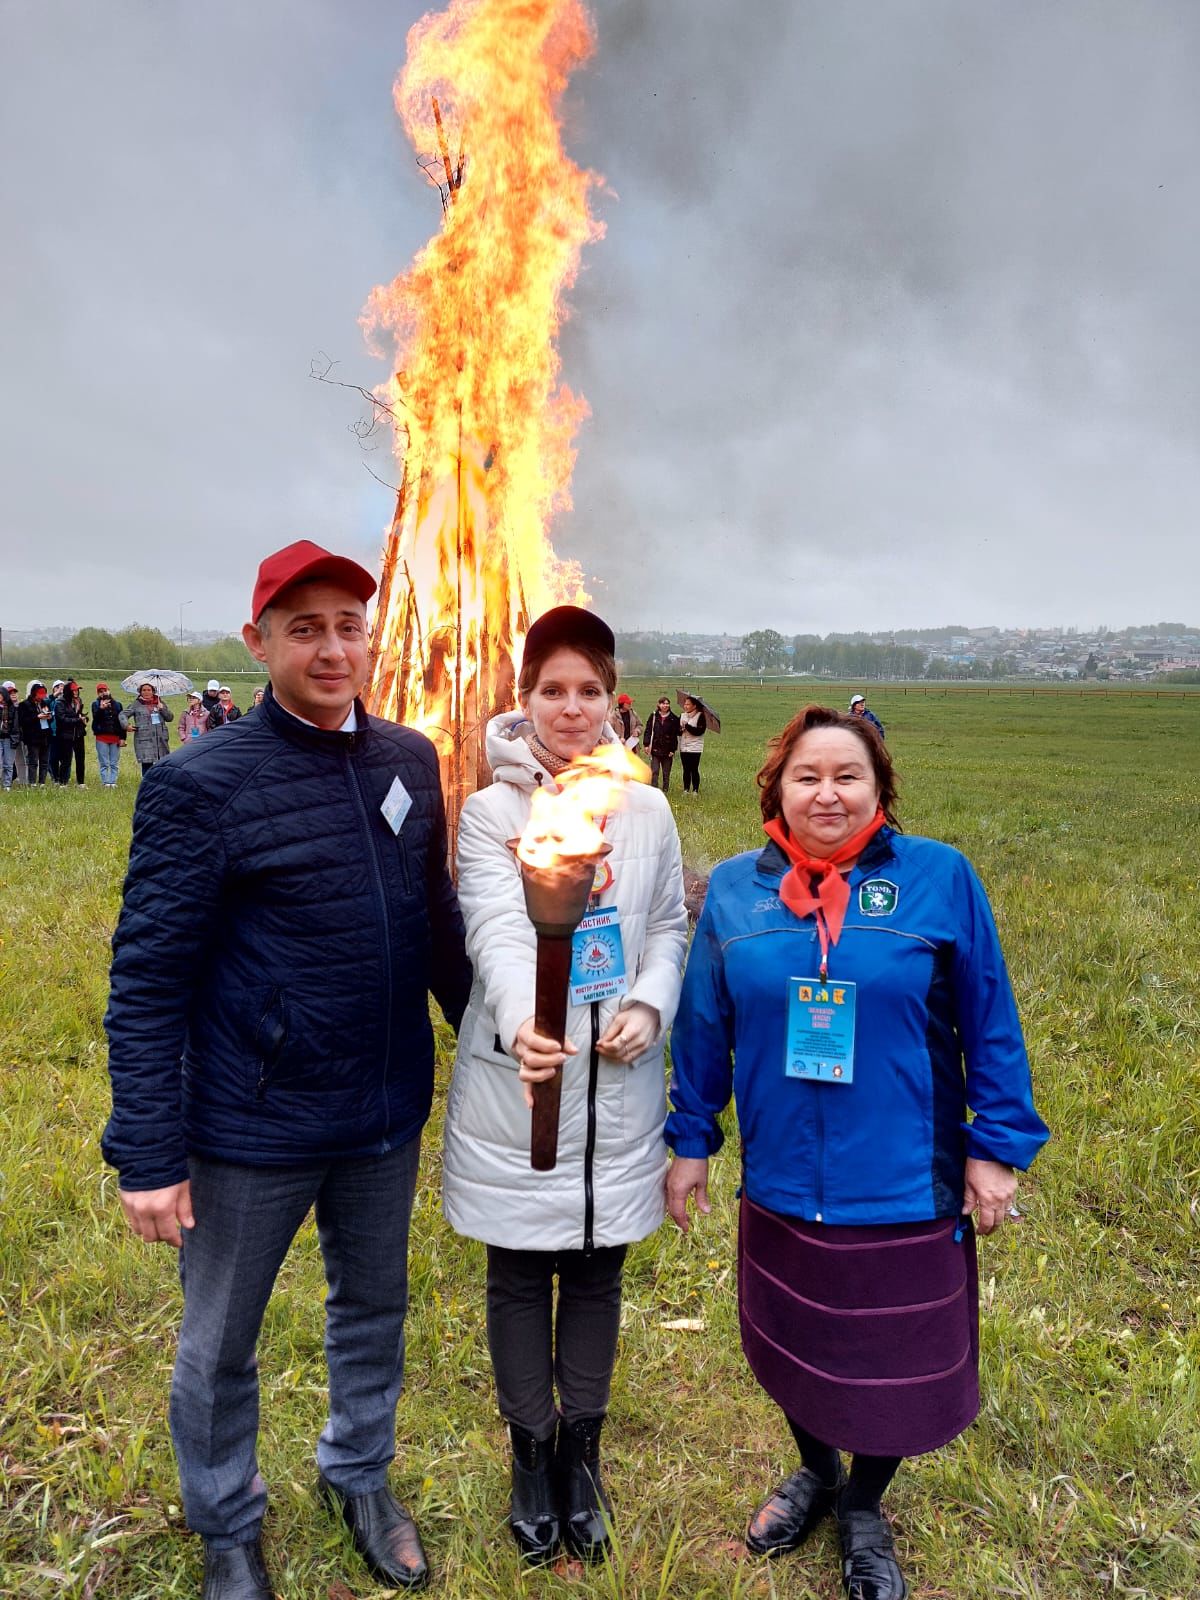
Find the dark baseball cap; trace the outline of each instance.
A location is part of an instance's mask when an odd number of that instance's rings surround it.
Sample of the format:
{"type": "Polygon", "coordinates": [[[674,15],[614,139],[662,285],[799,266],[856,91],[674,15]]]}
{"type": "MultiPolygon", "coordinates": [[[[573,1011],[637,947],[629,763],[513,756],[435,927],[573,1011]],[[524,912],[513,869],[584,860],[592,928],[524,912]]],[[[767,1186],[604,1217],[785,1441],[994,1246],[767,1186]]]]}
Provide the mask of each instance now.
{"type": "Polygon", "coordinates": [[[596,615],[576,606],[562,605],[545,612],[532,624],[526,637],[524,650],[526,659],[540,658],[561,647],[573,648],[586,647],[600,650],[611,656],[615,655],[615,637],[610,627],[596,615]]]}

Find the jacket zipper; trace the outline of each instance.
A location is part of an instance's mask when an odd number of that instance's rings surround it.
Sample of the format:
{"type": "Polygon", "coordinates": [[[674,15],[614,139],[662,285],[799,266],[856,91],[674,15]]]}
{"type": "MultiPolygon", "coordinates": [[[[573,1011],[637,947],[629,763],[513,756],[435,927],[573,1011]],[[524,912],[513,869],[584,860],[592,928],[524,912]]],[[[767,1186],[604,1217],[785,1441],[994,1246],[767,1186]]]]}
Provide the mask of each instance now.
{"type": "Polygon", "coordinates": [[[596,1136],[596,1098],[598,1079],[598,1002],[593,1001],[591,1005],[589,1072],[587,1106],[587,1126],[584,1165],[584,1182],[585,1204],[583,1253],[590,1257],[594,1251],[594,1200],[593,1171],[596,1136]]]}
{"type": "Polygon", "coordinates": [[[380,1074],[380,1092],[385,1112],[385,1121],[382,1144],[386,1144],[391,1121],[387,1093],[387,1079],[390,1051],[393,1003],[391,942],[386,891],[374,831],[362,791],[352,752],[348,751],[346,756],[351,780],[351,785],[366,831],[379,906],[385,969],[386,1015],[384,1048],[380,1074]]]}

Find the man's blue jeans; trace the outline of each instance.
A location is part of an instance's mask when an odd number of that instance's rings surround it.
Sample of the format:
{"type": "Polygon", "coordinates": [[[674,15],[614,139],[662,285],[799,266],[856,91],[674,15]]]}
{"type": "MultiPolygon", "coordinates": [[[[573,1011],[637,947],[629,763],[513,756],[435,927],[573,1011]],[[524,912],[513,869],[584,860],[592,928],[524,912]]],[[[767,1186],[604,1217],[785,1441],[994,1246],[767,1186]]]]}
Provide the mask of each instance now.
{"type": "Polygon", "coordinates": [[[112,786],[118,782],[121,745],[96,740],[96,749],[102,786],[112,786]]]}
{"type": "Polygon", "coordinates": [[[331,1410],[316,1450],[319,1469],[332,1484],[351,1496],[383,1487],[395,1449],[395,1412],[403,1381],[408,1236],[419,1154],[420,1136],[386,1155],[288,1168],[255,1168],[192,1157],[189,1163],[195,1227],[185,1232],[180,1268],[184,1286],[184,1310],[171,1392],[170,1421],[188,1525],[219,1549],[256,1538],[268,1499],[256,1458],[259,1400],[256,1343],[272,1288],[289,1246],[313,1206],[327,1282],[325,1345],[331,1410]]]}
{"type": "Polygon", "coordinates": [[[4,790],[10,790],[13,783],[15,767],[15,748],[12,737],[0,737],[0,781],[4,790]]]}

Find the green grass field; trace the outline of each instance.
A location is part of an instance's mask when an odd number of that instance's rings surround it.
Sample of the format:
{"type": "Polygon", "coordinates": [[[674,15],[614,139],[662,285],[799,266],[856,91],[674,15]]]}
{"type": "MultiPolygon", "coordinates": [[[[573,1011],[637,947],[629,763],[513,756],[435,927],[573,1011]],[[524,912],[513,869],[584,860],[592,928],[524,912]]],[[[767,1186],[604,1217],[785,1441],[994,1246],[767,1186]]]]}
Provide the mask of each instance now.
{"type": "MultiPolygon", "coordinates": [[[[902,779],[902,815],[909,830],[952,841],[973,858],[993,896],[1029,1040],[1039,1104],[1056,1136],[1021,1192],[1026,1221],[981,1244],[985,1409],[963,1439],[903,1470],[888,1501],[914,1595],[942,1600],[1062,1600],[1109,1595],[1191,1600],[1200,1592],[1200,1139],[1200,915],[1200,697],[914,695],[874,692],[902,779]]],[[[136,781],[130,752],[116,793],[101,792],[89,744],[89,787],[0,795],[0,1164],[0,1593],[33,1600],[60,1595],[152,1600],[199,1593],[200,1545],[184,1528],[166,1425],[167,1388],[180,1302],[173,1254],[129,1237],[97,1146],[108,1103],[103,1032],[108,939],[116,917],[136,781]]],[[[413,1239],[407,1394],[401,1404],[395,1486],[417,1514],[447,1600],[515,1595],[836,1597],[836,1537],[827,1526],[804,1551],[768,1568],[744,1558],[740,1535],[755,1501],[792,1465],[781,1419],[750,1379],[738,1347],[733,1271],[735,1154],[714,1163],[715,1211],[685,1240],[669,1226],[631,1252],[607,1457],[621,1546],[612,1569],[522,1572],[505,1528],[507,1466],[484,1338],[481,1248],[451,1234],[438,1213],[438,1116],[428,1129],[413,1239]],[[667,1331],[666,1322],[698,1318],[703,1332],[667,1331]]],[[[307,1226],[287,1261],[264,1329],[262,1466],[274,1493],[265,1536],[280,1596],[354,1600],[380,1595],[315,1497],[312,1448],[323,1419],[322,1279],[315,1235],[307,1226]]],[[[672,790],[686,857],[700,869],[761,839],[753,779],[765,739],[806,696],[801,688],[729,686],[714,694],[727,731],[708,740],[698,801],[672,790]]],[[[445,1090],[452,1042],[444,1033],[438,1075],[445,1090]]],[[[635,686],[643,712],[660,686],[635,686]]]]}

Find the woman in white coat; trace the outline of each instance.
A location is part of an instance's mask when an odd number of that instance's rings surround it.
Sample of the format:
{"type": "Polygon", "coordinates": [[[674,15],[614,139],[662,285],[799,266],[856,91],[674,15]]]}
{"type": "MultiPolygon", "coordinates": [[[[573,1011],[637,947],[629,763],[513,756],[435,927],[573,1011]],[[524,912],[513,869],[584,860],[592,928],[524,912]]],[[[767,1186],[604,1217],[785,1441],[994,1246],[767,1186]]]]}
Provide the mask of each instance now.
{"type": "Polygon", "coordinates": [[[511,1528],[525,1560],[548,1561],[563,1539],[572,1555],[595,1561],[607,1550],[609,1505],[600,1482],[599,1438],[607,1407],[619,1327],[621,1275],[627,1245],[654,1232],[664,1215],[664,1040],[678,1002],[687,931],[678,836],[665,795],[634,782],[603,827],[612,850],[592,905],[617,908],[627,983],[623,996],[568,1007],[566,1051],[534,1030],[535,934],[526,912],[517,863],[507,842],[522,833],[535,789],[550,785],[571,760],[616,737],[608,722],[616,676],[613,633],[600,619],[575,607],[558,607],[536,620],[527,637],[518,687],[520,710],[493,718],[486,736],[494,784],[467,799],[458,836],[458,889],[476,981],[463,1023],[445,1120],[444,1213],[456,1231],[486,1243],[488,1336],[501,1413],[509,1426],[513,1451],[511,1528]],[[531,1086],[561,1067],[563,1071],[557,1166],[548,1174],[530,1170],[531,1086]]]}

